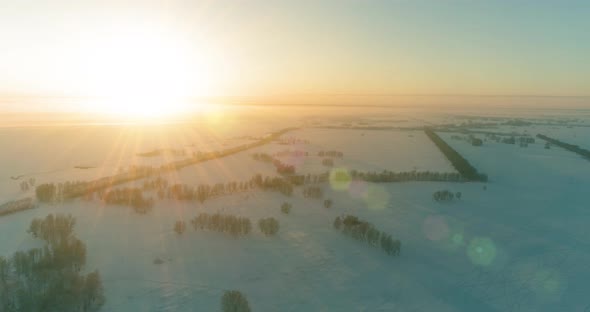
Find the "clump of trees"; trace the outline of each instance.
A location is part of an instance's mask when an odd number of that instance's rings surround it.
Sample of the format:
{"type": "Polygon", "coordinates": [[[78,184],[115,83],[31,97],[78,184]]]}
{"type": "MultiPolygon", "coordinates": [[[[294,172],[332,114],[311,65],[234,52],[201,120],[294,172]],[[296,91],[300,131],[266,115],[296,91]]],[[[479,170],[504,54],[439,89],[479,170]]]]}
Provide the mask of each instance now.
{"type": "Polygon", "coordinates": [[[108,204],[117,205],[129,206],[133,208],[137,212],[141,214],[145,214],[151,210],[154,204],[153,198],[146,198],[144,197],[141,189],[137,188],[119,188],[117,189],[112,189],[105,192],[102,196],[103,201],[108,204]]]}
{"type": "Polygon", "coordinates": [[[176,221],[174,225],[174,231],[179,235],[184,233],[186,229],[186,223],[183,221],[176,221]]]}
{"type": "Polygon", "coordinates": [[[37,248],[26,251],[20,251],[8,258],[0,257],[0,311],[11,312],[23,311],[40,312],[51,312],[72,311],[89,312],[98,311],[105,302],[100,274],[96,271],[88,274],[81,273],[86,261],[86,246],[73,235],[73,228],[76,220],[70,216],[59,215],[55,216],[50,215],[43,219],[33,219],[29,231],[33,236],[45,240],[47,244],[44,248],[37,248]]]}
{"type": "Polygon", "coordinates": [[[456,170],[466,179],[472,181],[478,181],[487,182],[488,178],[486,174],[479,173],[471,164],[454,149],[449,145],[441,138],[431,129],[425,129],[425,133],[435,144],[439,149],[447,158],[451,163],[456,170]]]}
{"type": "Polygon", "coordinates": [[[379,247],[389,255],[399,255],[401,251],[401,240],[393,239],[392,236],[384,232],[379,231],[370,223],[362,220],[355,216],[347,215],[345,216],[336,218],[333,223],[334,228],[344,234],[352,238],[366,243],[375,247],[379,247]]]}
{"type": "Polygon", "coordinates": [[[470,143],[474,146],[482,146],[483,144],[483,140],[472,135],[470,135],[469,138],[470,143]]]}
{"type": "Polygon", "coordinates": [[[247,235],[251,232],[252,226],[250,219],[243,217],[238,217],[231,215],[224,215],[219,213],[213,214],[201,213],[190,221],[195,230],[206,230],[227,233],[235,237],[247,235]]]}
{"type": "Polygon", "coordinates": [[[319,199],[323,197],[323,192],[321,188],[322,187],[314,186],[308,186],[303,189],[303,196],[307,198],[310,198],[319,199]]]}
{"type": "Polygon", "coordinates": [[[276,234],[278,232],[279,228],[279,222],[275,218],[269,217],[271,218],[264,218],[259,220],[258,224],[261,232],[267,236],[271,236],[276,234]]]}
{"type": "Polygon", "coordinates": [[[281,212],[285,214],[289,214],[291,210],[292,206],[290,203],[284,202],[281,206],[281,212]]]}
{"type": "Polygon", "coordinates": [[[247,299],[241,292],[234,290],[230,291],[226,291],[223,295],[221,299],[221,308],[223,312],[250,312],[251,310],[247,299]]]}
{"type": "Polygon", "coordinates": [[[440,190],[433,193],[433,199],[438,202],[445,202],[452,201],[456,198],[457,199],[461,199],[463,193],[459,192],[454,193],[448,190],[440,190]]]}
{"type": "Polygon", "coordinates": [[[36,187],[36,195],[37,199],[41,202],[51,202],[55,200],[57,187],[52,183],[45,183],[47,184],[42,184],[36,187]]]}

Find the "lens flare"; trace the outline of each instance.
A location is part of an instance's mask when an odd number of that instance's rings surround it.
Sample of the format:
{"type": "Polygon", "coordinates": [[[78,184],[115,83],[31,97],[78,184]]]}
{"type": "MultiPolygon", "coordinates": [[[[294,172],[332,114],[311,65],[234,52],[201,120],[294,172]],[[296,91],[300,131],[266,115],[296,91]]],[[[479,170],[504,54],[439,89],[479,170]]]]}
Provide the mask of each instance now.
{"type": "Polygon", "coordinates": [[[352,180],[352,179],[347,169],[343,168],[335,168],[330,171],[330,175],[329,178],[332,189],[339,191],[348,190],[350,184],[352,180]]]}
{"type": "Polygon", "coordinates": [[[482,266],[487,266],[491,264],[495,260],[497,252],[496,247],[492,240],[488,238],[476,237],[470,241],[469,245],[467,249],[467,254],[470,259],[474,264],[482,266]]]}

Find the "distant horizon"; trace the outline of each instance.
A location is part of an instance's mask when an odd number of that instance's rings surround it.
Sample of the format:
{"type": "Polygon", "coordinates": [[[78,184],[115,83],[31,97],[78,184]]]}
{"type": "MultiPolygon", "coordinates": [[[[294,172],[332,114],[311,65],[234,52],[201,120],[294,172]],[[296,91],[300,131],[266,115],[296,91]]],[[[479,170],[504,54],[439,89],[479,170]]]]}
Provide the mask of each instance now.
{"type": "MultiPolygon", "coordinates": [[[[534,106],[545,109],[553,108],[558,109],[590,109],[590,95],[533,95],[523,94],[515,95],[493,94],[346,94],[327,93],[322,94],[245,95],[187,97],[186,111],[191,112],[192,105],[198,107],[197,103],[206,103],[210,107],[222,106],[235,107],[259,106],[263,107],[282,106],[350,107],[388,107],[407,108],[450,107],[463,107],[477,105],[481,105],[486,108],[514,106],[516,108],[530,108],[534,106]]],[[[30,113],[34,114],[43,113],[71,114],[84,115],[96,113],[88,110],[86,106],[79,106],[86,101],[100,99],[109,99],[109,96],[88,96],[30,95],[16,94],[8,95],[0,95],[0,114],[23,113],[30,113]]]]}

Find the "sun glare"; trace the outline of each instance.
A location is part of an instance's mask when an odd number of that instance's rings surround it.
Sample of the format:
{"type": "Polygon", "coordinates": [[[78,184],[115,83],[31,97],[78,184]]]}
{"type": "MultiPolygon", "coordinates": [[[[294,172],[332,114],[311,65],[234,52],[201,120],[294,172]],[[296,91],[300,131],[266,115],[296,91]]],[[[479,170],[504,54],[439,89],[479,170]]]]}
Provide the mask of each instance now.
{"type": "Polygon", "coordinates": [[[187,101],[190,96],[202,94],[207,88],[208,77],[211,73],[207,69],[207,60],[199,56],[194,46],[172,35],[156,31],[148,32],[130,29],[126,31],[119,31],[115,35],[95,38],[90,46],[86,47],[92,61],[87,64],[86,77],[88,93],[99,95],[99,99],[90,101],[88,110],[94,112],[131,120],[167,118],[203,108],[187,101]]]}

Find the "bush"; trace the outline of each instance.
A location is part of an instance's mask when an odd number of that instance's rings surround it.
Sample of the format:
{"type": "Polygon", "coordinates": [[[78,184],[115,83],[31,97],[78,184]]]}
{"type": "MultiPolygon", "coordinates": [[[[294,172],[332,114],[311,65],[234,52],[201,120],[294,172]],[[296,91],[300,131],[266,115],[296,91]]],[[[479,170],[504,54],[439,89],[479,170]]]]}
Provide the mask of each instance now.
{"type": "Polygon", "coordinates": [[[250,312],[251,310],[248,302],[245,296],[241,292],[234,290],[230,291],[226,291],[223,295],[221,299],[221,307],[223,312],[250,312]]]}
{"type": "Polygon", "coordinates": [[[284,202],[281,206],[281,212],[285,214],[289,214],[292,207],[292,205],[286,202],[284,202]]]}
{"type": "Polygon", "coordinates": [[[259,220],[258,224],[261,231],[263,233],[268,236],[274,235],[278,232],[279,228],[279,223],[276,219],[272,218],[266,218],[259,220]]]}
{"type": "MultiPolygon", "coordinates": [[[[450,201],[454,200],[455,196],[455,194],[448,190],[440,190],[442,191],[437,191],[434,193],[433,194],[433,199],[438,202],[445,201],[450,201]]],[[[462,197],[460,192],[457,192],[458,198],[462,197]]]]}

